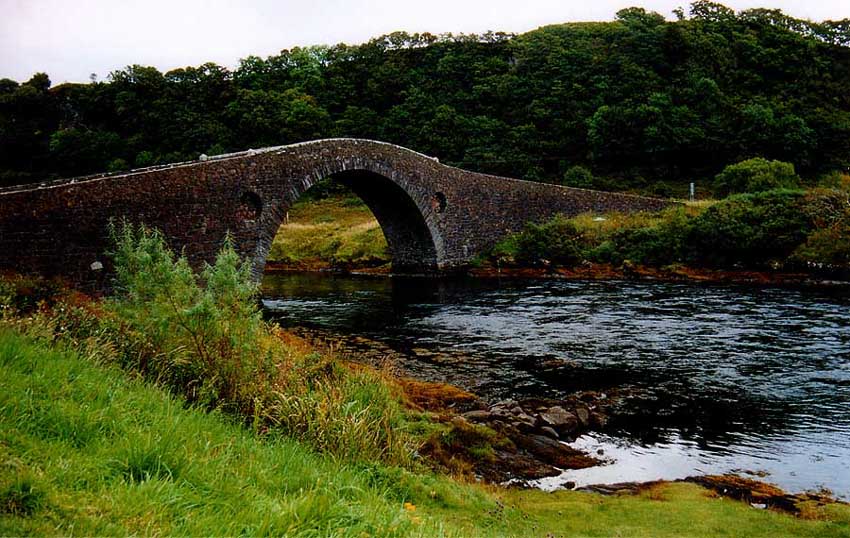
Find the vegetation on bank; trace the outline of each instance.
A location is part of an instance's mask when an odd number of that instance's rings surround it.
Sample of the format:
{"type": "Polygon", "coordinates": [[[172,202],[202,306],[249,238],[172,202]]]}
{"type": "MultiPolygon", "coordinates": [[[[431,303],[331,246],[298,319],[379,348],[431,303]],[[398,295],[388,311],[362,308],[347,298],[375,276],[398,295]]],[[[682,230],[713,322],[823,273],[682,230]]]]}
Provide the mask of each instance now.
{"type": "Polygon", "coordinates": [[[533,267],[537,266],[570,268],[587,262],[628,268],[638,265],[657,268],[683,266],[698,268],[735,270],[774,270],[816,272],[847,277],[850,272],[850,191],[843,189],[826,189],[800,190],[779,189],[760,192],[734,195],[712,204],[683,205],[655,213],[593,215],[585,214],[572,218],[558,217],[546,223],[529,223],[524,230],[501,241],[487,256],[490,261],[501,266],[533,267]]]}
{"type": "Polygon", "coordinates": [[[258,434],[218,412],[209,412],[117,368],[109,351],[69,342],[52,342],[44,335],[25,334],[5,321],[0,328],[0,371],[4,389],[0,394],[0,533],[4,535],[267,535],[340,537],[385,536],[535,536],[598,535],[661,536],[850,536],[850,511],[840,504],[813,509],[810,520],[753,508],[736,501],[718,498],[693,484],[668,484],[650,488],[635,496],[604,497],[586,493],[493,490],[422,472],[412,472],[377,462],[354,463],[321,455],[307,444],[282,435],[258,434]]]}
{"type": "Polygon", "coordinates": [[[850,536],[850,512],[845,505],[807,506],[803,518],[752,508],[691,484],[658,484],[628,495],[608,497],[576,492],[545,493],[479,486],[434,474],[417,455],[417,448],[440,426],[405,408],[399,385],[388,374],[361,366],[348,365],[261,321],[245,268],[226,245],[214,264],[198,276],[165,248],[158,234],[145,228],[116,229],[117,290],[114,297],[97,302],[50,282],[18,276],[0,280],[0,478],[0,534],[177,535],[276,534],[294,536],[501,536],[617,534],[636,536],[723,535],[732,536],[850,536]]]}
{"type": "Polygon", "coordinates": [[[321,355],[262,319],[248,265],[241,261],[227,242],[213,264],[196,275],[184,257],[173,255],[157,231],[127,225],[114,230],[115,296],[96,303],[49,289],[37,292],[55,304],[33,310],[28,290],[41,286],[24,278],[7,281],[0,295],[10,312],[33,313],[17,320],[51,334],[53,339],[89,345],[132,373],[159,384],[200,408],[214,409],[236,417],[257,432],[273,430],[301,438],[322,452],[351,461],[382,461],[403,465],[411,464],[412,444],[408,417],[401,406],[399,395],[380,370],[347,368],[332,356],[321,355]]]}
{"type": "Polygon", "coordinates": [[[467,169],[532,180],[565,181],[578,186],[684,196],[690,181],[697,181],[700,194],[710,191],[711,179],[727,165],[754,157],[791,162],[806,180],[850,167],[850,94],[845,86],[850,62],[850,25],[847,20],[815,22],[796,19],[774,9],[752,9],[736,12],[718,3],[700,0],[674,12],[674,20],[640,8],[622,9],[613,21],[549,25],[524,34],[439,35],[396,32],[356,45],[298,47],[263,58],[249,55],[233,70],[211,63],[164,72],[137,64],[111,73],[106,81],[52,86],[47,74],[39,73],[24,83],[0,79],[0,186],[193,159],[199,156],[334,136],[366,137],[397,143],[467,169]]]}
{"type": "MultiPolygon", "coordinates": [[[[518,268],[540,267],[585,268],[592,272],[597,265],[628,270],[634,266],[662,269],[805,272],[844,278],[850,277],[850,175],[836,173],[825,179],[821,187],[805,190],[799,188],[799,178],[786,163],[754,159],[727,167],[715,180],[716,185],[726,185],[730,192],[747,191],[724,199],[686,203],[658,213],[617,214],[585,214],[572,218],[559,217],[547,223],[529,223],[521,233],[507,237],[479,259],[479,263],[518,268]]],[[[323,183],[330,191],[307,197],[292,207],[289,224],[282,226],[275,240],[268,261],[291,268],[312,269],[331,267],[366,268],[390,262],[385,240],[373,238],[381,229],[368,208],[351,193],[323,183]]]]}

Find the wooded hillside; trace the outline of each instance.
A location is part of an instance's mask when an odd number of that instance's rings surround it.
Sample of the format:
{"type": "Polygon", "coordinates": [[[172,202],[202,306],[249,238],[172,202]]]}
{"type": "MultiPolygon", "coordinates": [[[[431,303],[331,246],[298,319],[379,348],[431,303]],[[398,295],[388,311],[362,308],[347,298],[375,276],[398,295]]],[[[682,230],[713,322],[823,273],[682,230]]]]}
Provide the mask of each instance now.
{"type": "Polygon", "coordinates": [[[467,169],[543,181],[565,181],[592,187],[683,195],[686,182],[710,179],[727,165],[755,156],[790,162],[805,179],[850,167],[850,19],[817,23],[793,19],[776,10],[756,9],[737,13],[719,4],[698,0],[672,21],[637,7],[621,10],[613,22],[559,24],[522,34],[444,35],[393,33],[359,45],[314,46],[287,50],[267,58],[245,57],[233,71],[212,63],[165,72],[138,64],[112,73],[106,81],[52,87],[47,73],[23,83],[0,79],[0,186],[198,158],[199,153],[213,154],[332,136],[366,137],[397,143],[467,169]]]}

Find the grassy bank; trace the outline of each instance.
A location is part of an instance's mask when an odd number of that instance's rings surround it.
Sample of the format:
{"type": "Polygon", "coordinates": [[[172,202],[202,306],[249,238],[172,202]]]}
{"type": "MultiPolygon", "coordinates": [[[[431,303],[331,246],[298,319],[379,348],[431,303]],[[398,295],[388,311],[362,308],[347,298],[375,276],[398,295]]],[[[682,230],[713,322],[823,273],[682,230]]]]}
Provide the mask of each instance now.
{"type": "Polygon", "coordinates": [[[361,200],[351,193],[343,192],[319,199],[306,197],[295,204],[288,213],[288,221],[281,226],[274,240],[267,260],[272,266],[279,265],[316,269],[337,266],[373,267],[387,264],[390,260],[386,241],[377,220],[361,200]]]}
{"type": "MultiPolygon", "coordinates": [[[[209,413],[187,406],[187,402],[71,350],[53,347],[4,329],[0,334],[0,357],[5,389],[0,397],[3,480],[0,503],[0,535],[42,534],[107,535],[143,534],[206,535],[270,534],[312,536],[410,535],[417,527],[414,514],[403,509],[403,502],[425,499],[454,506],[484,502],[484,496],[473,491],[453,492],[446,481],[419,476],[415,482],[401,470],[375,465],[350,466],[319,455],[304,444],[275,434],[262,438],[220,413],[209,413]]],[[[426,518],[422,526],[430,533],[437,531],[439,522],[426,518]]]]}
{"type": "Polygon", "coordinates": [[[273,534],[303,536],[850,536],[850,509],[837,505],[814,510],[809,520],[752,508],[743,503],[720,498],[693,484],[662,484],[632,495],[606,497],[588,493],[503,490],[460,483],[422,471],[414,472],[378,462],[353,463],[322,455],[298,439],[274,434],[259,435],[220,412],[208,412],[108,364],[110,358],[23,334],[7,325],[0,329],[0,373],[4,388],[0,397],[0,535],[42,534],[85,535],[200,535],[273,534]]]}
{"type": "Polygon", "coordinates": [[[586,214],[571,218],[559,217],[548,222],[528,224],[522,232],[505,238],[482,260],[499,266],[516,267],[572,268],[593,265],[620,268],[624,273],[638,272],[640,267],[663,269],[684,275],[689,273],[684,268],[730,271],[776,271],[797,272],[846,278],[850,273],[850,194],[847,190],[822,188],[810,190],[777,190],[737,195],[709,204],[684,205],[656,213],[618,214],[586,214]]]}
{"type": "Polygon", "coordinates": [[[248,269],[226,244],[214,264],[197,276],[184,260],[169,253],[157,232],[125,227],[115,233],[116,290],[113,297],[98,302],[36,278],[12,277],[0,282],[0,535],[47,534],[80,535],[198,535],[275,534],[291,536],[520,536],[613,535],[644,536],[850,536],[850,509],[846,505],[805,502],[803,517],[756,509],[690,484],[656,484],[614,497],[575,492],[544,493],[479,485],[434,472],[422,448],[436,436],[453,435],[436,416],[410,407],[401,384],[386,372],[347,363],[265,323],[259,315],[248,269]]]}

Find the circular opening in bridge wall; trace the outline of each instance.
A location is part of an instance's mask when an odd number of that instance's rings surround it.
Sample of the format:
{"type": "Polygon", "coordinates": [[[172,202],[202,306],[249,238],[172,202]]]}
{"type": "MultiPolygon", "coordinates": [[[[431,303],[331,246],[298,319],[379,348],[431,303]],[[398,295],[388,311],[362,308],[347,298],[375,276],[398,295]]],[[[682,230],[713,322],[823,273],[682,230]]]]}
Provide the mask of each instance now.
{"type": "Polygon", "coordinates": [[[447,200],[445,194],[441,192],[436,192],[432,198],[432,206],[434,210],[438,213],[442,213],[445,211],[447,204],[447,200]]]}
{"type": "Polygon", "coordinates": [[[238,213],[240,220],[256,220],[261,215],[263,203],[261,198],[257,193],[250,191],[246,191],[241,195],[238,213]]]}

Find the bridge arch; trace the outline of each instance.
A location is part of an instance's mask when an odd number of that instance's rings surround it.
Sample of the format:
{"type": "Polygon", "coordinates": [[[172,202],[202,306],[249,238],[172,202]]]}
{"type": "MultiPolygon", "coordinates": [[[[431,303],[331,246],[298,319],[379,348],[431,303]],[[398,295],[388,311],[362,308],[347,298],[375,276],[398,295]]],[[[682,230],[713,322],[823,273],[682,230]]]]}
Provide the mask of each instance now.
{"type": "MultiPolygon", "coordinates": [[[[275,236],[283,223],[287,211],[303,194],[321,180],[330,179],[344,185],[363,201],[378,221],[388,245],[394,271],[405,272],[434,272],[440,268],[440,260],[443,253],[443,240],[436,217],[439,210],[428,198],[426,191],[411,184],[396,174],[384,174],[374,171],[376,167],[345,163],[338,163],[340,171],[334,172],[325,166],[296,182],[288,180],[282,181],[282,190],[276,197],[273,193],[268,212],[258,225],[256,247],[252,257],[252,267],[255,277],[261,277],[275,236]]],[[[247,191],[241,196],[253,199],[257,194],[252,191],[247,191]]],[[[266,205],[260,197],[254,205],[266,205]]]]}

